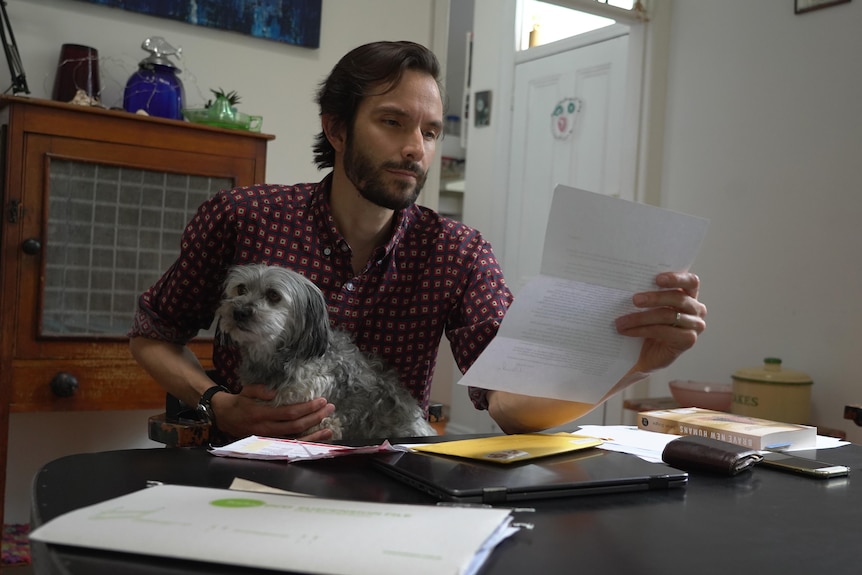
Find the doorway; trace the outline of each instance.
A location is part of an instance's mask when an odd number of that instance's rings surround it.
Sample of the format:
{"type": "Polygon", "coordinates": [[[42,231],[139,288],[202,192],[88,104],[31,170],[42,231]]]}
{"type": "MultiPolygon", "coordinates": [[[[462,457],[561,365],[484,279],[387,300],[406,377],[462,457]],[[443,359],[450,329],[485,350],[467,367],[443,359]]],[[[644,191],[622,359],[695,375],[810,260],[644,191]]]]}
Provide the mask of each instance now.
{"type": "MultiPolygon", "coordinates": [[[[544,184],[529,170],[531,161],[527,132],[515,125],[526,116],[515,108],[531,100],[518,95],[519,85],[534,83],[522,96],[532,93],[534,104],[541,91],[537,78],[543,75],[530,70],[541,66],[530,62],[548,59],[552,61],[558,54],[571,53],[557,61],[568,61],[576,50],[594,51],[589,47],[608,42],[601,49],[612,52],[610,70],[601,71],[601,63],[587,76],[588,64],[577,64],[570,76],[596,80],[591,94],[582,94],[583,105],[601,91],[597,87],[602,81],[625,85],[620,99],[604,108],[604,118],[613,108],[614,121],[622,125],[609,129],[607,140],[614,140],[615,154],[626,165],[610,177],[601,176],[610,172],[609,162],[618,162],[604,157],[605,169],[593,173],[590,181],[602,182],[600,192],[631,198],[642,198],[636,187],[636,157],[640,138],[641,80],[645,32],[634,20],[573,38],[519,52],[516,48],[522,4],[517,0],[475,0],[472,92],[493,91],[493,108],[488,125],[478,126],[467,119],[467,167],[463,222],[480,230],[492,243],[510,284],[516,293],[522,278],[534,273],[529,266],[538,266],[553,184],[544,184]],[[535,188],[545,186],[544,198],[535,203],[526,184],[515,190],[515,181],[526,181],[535,188]],[[521,167],[514,166],[513,157],[521,157],[521,167]]],[[[449,430],[454,433],[479,433],[500,431],[486,413],[474,410],[467,397],[466,389],[456,383],[453,387],[449,430]]],[[[539,105],[526,105],[526,111],[535,113],[544,135],[551,134],[549,107],[573,94],[573,87],[559,91],[546,90],[539,105]]],[[[621,395],[577,423],[619,423],[624,418],[621,395]]],[[[575,179],[547,176],[560,182],[589,189],[597,186],[575,179]]],[[[580,125],[580,130],[593,130],[595,126],[586,121],[580,125]]],[[[574,138],[561,146],[573,148],[574,138]]]]}

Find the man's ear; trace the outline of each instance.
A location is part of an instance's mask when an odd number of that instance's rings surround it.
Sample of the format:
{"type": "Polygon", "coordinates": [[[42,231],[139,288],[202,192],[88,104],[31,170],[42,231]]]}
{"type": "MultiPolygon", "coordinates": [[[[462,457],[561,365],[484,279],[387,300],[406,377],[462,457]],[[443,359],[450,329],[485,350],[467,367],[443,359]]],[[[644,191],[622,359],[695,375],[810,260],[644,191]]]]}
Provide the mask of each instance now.
{"type": "Polygon", "coordinates": [[[335,150],[340,153],[344,151],[344,147],[346,138],[346,131],[342,123],[336,120],[334,116],[329,114],[324,114],[321,118],[322,129],[327,139],[335,150]]]}

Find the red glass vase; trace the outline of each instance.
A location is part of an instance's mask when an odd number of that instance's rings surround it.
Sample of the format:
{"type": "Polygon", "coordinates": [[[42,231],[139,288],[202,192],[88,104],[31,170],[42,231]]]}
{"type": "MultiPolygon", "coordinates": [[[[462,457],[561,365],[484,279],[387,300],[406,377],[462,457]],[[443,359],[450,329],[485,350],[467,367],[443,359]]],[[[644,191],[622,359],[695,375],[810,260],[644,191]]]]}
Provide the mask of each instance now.
{"type": "Polygon", "coordinates": [[[62,44],[53,90],[52,99],[64,102],[70,102],[75,96],[78,90],[82,90],[91,98],[98,99],[100,94],[99,57],[96,49],[88,46],[73,44],[62,44]]]}

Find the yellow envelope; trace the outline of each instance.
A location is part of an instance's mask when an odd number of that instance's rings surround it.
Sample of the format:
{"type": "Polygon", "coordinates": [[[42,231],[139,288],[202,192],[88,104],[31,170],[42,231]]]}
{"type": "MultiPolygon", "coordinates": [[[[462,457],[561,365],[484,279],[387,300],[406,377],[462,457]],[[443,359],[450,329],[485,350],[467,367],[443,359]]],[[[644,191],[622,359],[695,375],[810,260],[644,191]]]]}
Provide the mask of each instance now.
{"type": "Polygon", "coordinates": [[[455,456],[505,464],[590,448],[601,444],[603,440],[563,432],[552,434],[519,434],[460,440],[413,446],[414,451],[455,456]]]}

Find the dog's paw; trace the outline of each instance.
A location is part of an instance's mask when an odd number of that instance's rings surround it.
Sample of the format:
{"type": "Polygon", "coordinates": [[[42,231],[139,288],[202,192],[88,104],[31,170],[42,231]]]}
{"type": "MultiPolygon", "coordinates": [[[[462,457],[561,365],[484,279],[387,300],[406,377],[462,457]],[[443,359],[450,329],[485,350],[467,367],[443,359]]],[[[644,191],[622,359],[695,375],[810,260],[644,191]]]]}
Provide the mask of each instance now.
{"type": "Polygon", "coordinates": [[[331,440],[337,440],[342,439],[343,435],[343,428],[339,419],[334,417],[328,417],[321,420],[320,427],[332,430],[332,436],[331,440]]]}

